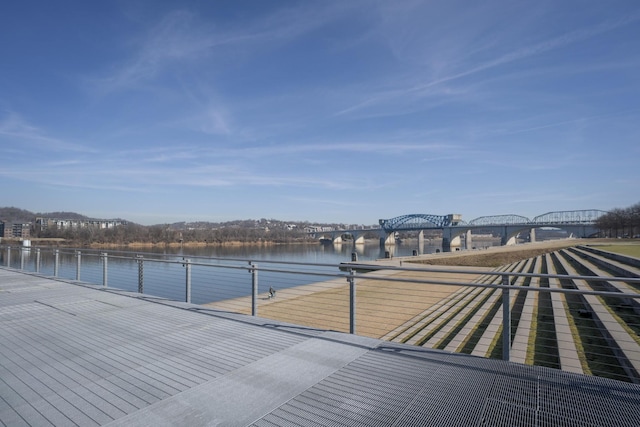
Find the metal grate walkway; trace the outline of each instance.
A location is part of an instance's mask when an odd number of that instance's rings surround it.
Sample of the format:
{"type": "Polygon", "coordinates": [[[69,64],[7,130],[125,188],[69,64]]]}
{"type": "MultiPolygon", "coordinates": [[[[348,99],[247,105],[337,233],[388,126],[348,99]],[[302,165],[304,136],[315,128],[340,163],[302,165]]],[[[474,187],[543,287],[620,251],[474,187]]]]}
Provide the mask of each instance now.
{"type": "Polygon", "coordinates": [[[0,426],[82,425],[136,426],[140,425],[321,426],[634,426],[640,425],[640,386],[612,380],[434,350],[274,322],[161,299],[83,284],[74,284],[0,268],[0,426]]]}

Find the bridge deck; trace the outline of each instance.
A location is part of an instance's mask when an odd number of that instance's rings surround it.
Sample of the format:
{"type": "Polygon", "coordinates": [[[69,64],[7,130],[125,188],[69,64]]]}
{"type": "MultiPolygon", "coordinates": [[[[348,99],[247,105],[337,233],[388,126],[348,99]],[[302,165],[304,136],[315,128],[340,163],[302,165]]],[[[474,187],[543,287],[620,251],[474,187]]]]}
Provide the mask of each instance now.
{"type": "Polygon", "coordinates": [[[69,283],[0,268],[0,425],[75,425],[133,426],[138,425],[246,425],[269,426],[292,425],[465,425],[640,426],[640,386],[607,379],[415,347],[337,333],[322,331],[109,289],[69,283]]]}

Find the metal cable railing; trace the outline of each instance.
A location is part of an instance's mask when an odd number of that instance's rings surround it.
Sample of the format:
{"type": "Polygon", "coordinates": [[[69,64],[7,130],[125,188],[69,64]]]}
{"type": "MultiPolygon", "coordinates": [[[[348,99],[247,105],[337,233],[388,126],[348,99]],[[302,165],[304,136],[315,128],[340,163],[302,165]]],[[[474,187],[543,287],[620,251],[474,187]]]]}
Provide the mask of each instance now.
{"type": "Polygon", "coordinates": [[[558,251],[508,265],[496,270],[424,267],[406,262],[403,267],[372,263],[319,264],[281,261],[179,256],[137,252],[12,247],[3,245],[0,249],[0,265],[53,277],[198,304],[205,310],[222,310],[263,317],[311,328],[334,330],[449,351],[508,360],[640,383],[640,260],[615,257],[579,248],[558,251]]]}

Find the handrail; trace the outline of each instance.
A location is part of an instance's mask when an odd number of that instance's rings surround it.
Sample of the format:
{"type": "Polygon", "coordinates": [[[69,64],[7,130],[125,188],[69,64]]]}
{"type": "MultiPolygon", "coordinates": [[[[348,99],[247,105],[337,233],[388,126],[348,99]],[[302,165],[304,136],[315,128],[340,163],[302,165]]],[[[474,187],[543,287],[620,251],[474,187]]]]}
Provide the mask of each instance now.
{"type": "MultiPolygon", "coordinates": [[[[413,285],[443,285],[470,289],[477,288],[502,291],[499,298],[502,308],[502,357],[509,361],[512,342],[512,306],[514,296],[526,292],[561,294],[563,298],[593,296],[619,299],[621,308],[630,301],[635,304],[631,309],[640,311],[640,292],[621,292],[592,288],[572,289],[564,287],[533,286],[530,282],[533,278],[540,282],[552,280],[583,281],[588,283],[607,282],[622,282],[640,287],[640,277],[595,276],[575,274],[543,273],[505,269],[490,271],[470,268],[460,269],[436,267],[412,267],[359,262],[329,263],[292,262],[256,259],[186,256],[179,254],[159,254],[134,251],[114,251],[68,248],[13,247],[9,245],[0,245],[0,268],[14,268],[23,271],[46,276],[41,265],[45,254],[54,254],[53,276],[81,282],[80,268],[83,272],[82,283],[91,283],[112,289],[121,287],[126,282],[132,282],[131,290],[146,293],[166,298],[166,295],[157,295],[151,285],[167,280],[170,299],[179,299],[175,290],[184,289],[182,301],[191,303],[194,281],[199,286],[218,280],[229,281],[228,288],[248,297],[245,303],[239,300],[239,304],[247,304],[247,314],[259,316],[259,280],[270,276],[291,276],[290,287],[314,283],[324,285],[333,281],[349,289],[343,298],[347,300],[349,315],[349,332],[356,334],[361,325],[356,323],[359,315],[358,306],[361,297],[356,301],[360,284],[367,281],[413,285]],[[400,277],[389,272],[434,273],[452,273],[469,277],[469,281],[444,279],[430,276],[420,278],[400,277]],[[474,282],[472,277],[497,277],[501,280],[474,282]],[[25,255],[35,253],[35,265],[25,263],[25,255]],[[19,258],[12,258],[11,253],[20,251],[19,258]],[[249,276],[229,272],[248,271],[249,276]],[[161,276],[150,266],[161,268],[161,276]],[[523,278],[524,282],[516,284],[514,278],[523,278]],[[62,270],[59,265],[61,258],[65,257],[62,270]],[[304,276],[306,283],[299,282],[299,276],[304,276]],[[183,268],[183,280],[177,273],[183,268]],[[119,278],[117,274],[126,275],[126,279],[119,278]],[[92,268],[101,272],[94,271],[91,279],[92,268]]],[[[640,341],[635,332],[629,332],[630,339],[636,340],[640,356],[640,341]]],[[[632,380],[640,382],[640,372],[631,371],[632,380]]]]}

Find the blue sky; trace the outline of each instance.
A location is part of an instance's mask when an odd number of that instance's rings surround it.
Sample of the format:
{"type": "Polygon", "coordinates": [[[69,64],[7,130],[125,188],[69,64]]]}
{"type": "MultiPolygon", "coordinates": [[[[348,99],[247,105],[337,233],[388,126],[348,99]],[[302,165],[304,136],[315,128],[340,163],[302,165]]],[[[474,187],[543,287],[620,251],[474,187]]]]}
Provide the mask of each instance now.
{"type": "Polygon", "coordinates": [[[124,218],[141,224],[271,218],[285,220],[369,224],[408,213],[444,214],[460,213],[466,221],[483,215],[516,214],[531,217],[550,211],[626,207],[640,201],[640,1],[625,1],[328,1],[26,1],[0,5],[0,206],[13,206],[38,212],[73,211],[97,218],[124,218]]]}

